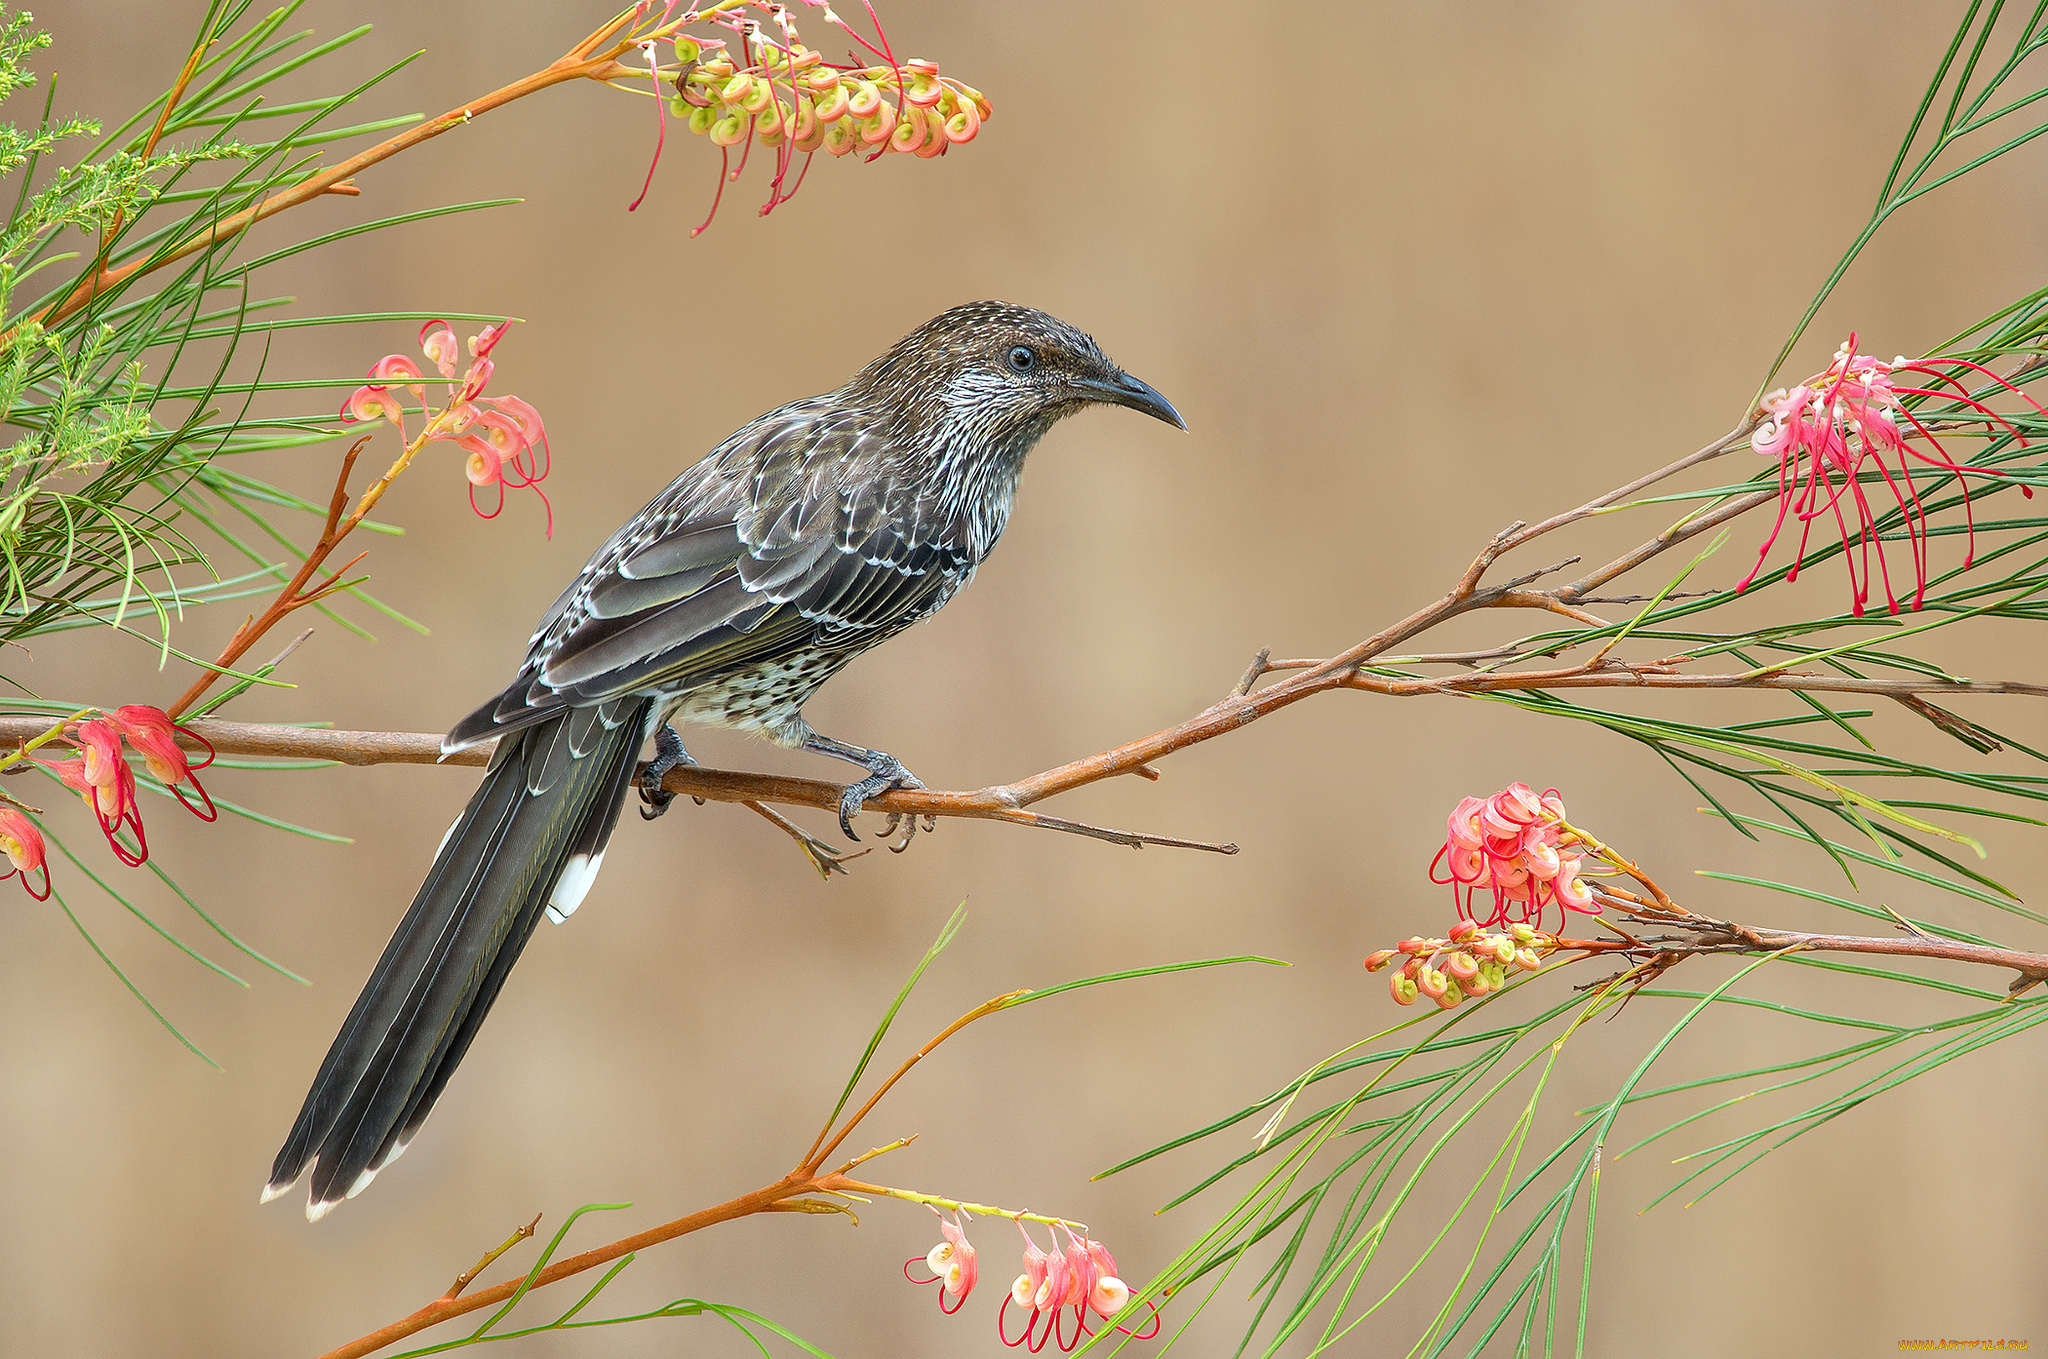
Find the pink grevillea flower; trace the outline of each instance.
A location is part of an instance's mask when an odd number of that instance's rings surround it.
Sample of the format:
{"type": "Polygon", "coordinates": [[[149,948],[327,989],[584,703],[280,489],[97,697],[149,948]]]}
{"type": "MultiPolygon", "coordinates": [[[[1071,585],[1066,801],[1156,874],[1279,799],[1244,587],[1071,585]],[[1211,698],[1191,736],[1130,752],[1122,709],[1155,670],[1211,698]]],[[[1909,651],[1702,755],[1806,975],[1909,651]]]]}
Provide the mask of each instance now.
{"type": "Polygon", "coordinates": [[[919,1284],[940,1283],[939,1307],[950,1316],[961,1308],[977,1282],[976,1250],[966,1236],[966,1220],[963,1210],[957,1210],[950,1222],[934,1207],[928,1205],[938,1218],[943,1240],[923,1257],[914,1257],[904,1263],[904,1274],[909,1281],[919,1284]],[[909,1271],[921,1262],[932,1277],[919,1280],[909,1271]]]}
{"type": "Polygon", "coordinates": [[[1900,612],[1876,516],[1864,490],[1864,478],[1875,475],[1896,502],[1911,554],[1914,586],[1909,607],[1921,608],[1928,579],[1928,530],[1915,475],[1917,463],[1955,475],[1970,535],[1963,564],[1966,569],[1974,558],[1974,521],[1965,476],[1999,477],[1997,470],[1959,464],[1904,399],[1920,398],[1954,404],[1939,419],[1999,428],[2025,446],[2026,440],[2010,422],[1970,392],[1964,380],[1977,373],[2027,402],[2037,414],[2048,413],[2026,393],[1979,364],[1959,358],[1883,361],[1857,352],[1853,333],[1826,370],[1791,388],[1774,391],[1760,405],[1764,420],[1750,437],[1754,451],[1779,463],[1778,513],[1751,570],[1737,586],[1738,593],[1752,583],[1790,515],[1800,522],[1800,544],[1785,579],[1796,579],[1815,519],[1830,518],[1836,523],[1851,584],[1853,615],[1862,616],[1870,595],[1873,558],[1889,613],[1900,612]]]}
{"type": "Polygon", "coordinates": [[[196,772],[212,764],[217,754],[211,744],[192,730],[174,723],[162,709],[147,705],[125,705],[108,714],[108,720],[143,758],[149,773],[172,791],[182,805],[203,821],[213,822],[218,814],[212,800],[198,780],[196,772]],[[205,758],[194,764],[176,739],[181,734],[205,746],[205,758]]]}
{"type": "Polygon", "coordinates": [[[116,856],[132,868],[146,862],[149,852],[137,798],[136,778],[122,751],[123,738],[142,758],[151,775],[166,785],[190,812],[209,823],[217,818],[217,810],[195,775],[214,761],[212,745],[172,721],[163,710],[147,705],[128,705],[96,718],[68,725],[63,737],[79,752],[69,760],[38,760],[67,786],[78,792],[97,820],[116,856]],[[206,758],[194,764],[177,742],[180,734],[206,745],[206,758]],[[124,828],[133,836],[133,848],[120,837],[124,828]]]}
{"type": "MultiPolygon", "coordinates": [[[[447,383],[448,403],[438,412],[428,410],[424,442],[451,441],[463,450],[472,507],[482,518],[494,518],[503,510],[505,489],[533,489],[545,506],[547,535],[552,533],[552,508],[537,484],[548,476],[552,461],[544,424],[535,407],[516,396],[484,396],[496,368],[490,353],[511,325],[510,320],[487,326],[468,340],[469,365],[457,374],[463,350],[446,320],[431,320],[423,326],[418,337],[422,353],[447,383]],[[486,511],[476,498],[481,487],[497,487],[493,508],[486,511]]],[[[402,387],[426,411],[425,378],[418,366],[406,356],[394,354],[381,359],[369,369],[369,383],[353,392],[340,413],[343,421],[389,419],[405,438],[403,411],[397,392],[402,387]]]]}
{"type": "Polygon", "coordinates": [[[24,891],[39,901],[48,899],[51,893],[51,885],[46,861],[44,840],[37,826],[26,814],[12,807],[0,807],[0,852],[4,852],[11,865],[0,878],[19,874],[24,891]],[[42,876],[42,888],[39,892],[32,884],[30,875],[39,871],[42,876]]]}
{"type": "MultiPolygon", "coordinates": [[[[999,1336],[1008,1347],[1024,1346],[1035,1355],[1051,1340],[1063,1351],[1070,1351],[1094,1333],[1086,1320],[1090,1310],[1103,1320],[1113,1318],[1130,1303],[1132,1292],[1117,1275],[1114,1258],[1103,1244],[1080,1235],[1063,1224],[1053,1229],[1053,1250],[1040,1250],[1020,1220],[1018,1224],[1024,1237],[1023,1272],[1016,1279],[998,1311],[999,1336]],[[1029,1312],[1022,1331],[1014,1340],[1006,1333],[1007,1308],[1013,1303],[1029,1312]],[[1066,1330],[1065,1316],[1071,1310],[1073,1331],[1066,1330]],[[1062,1231],[1068,1240],[1064,1250],[1058,1242],[1062,1231]]],[[[1135,1332],[1120,1324],[1115,1329],[1135,1339],[1146,1340],[1158,1335],[1161,1323],[1157,1306],[1149,1304],[1152,1315],[1146,1329],[1135,1332]]]]}
{"type": "Polygon", "coordinates": [[[38,760],[67,786],[77,792],[93,814],[116,856],[127,866],[138,866],[148,858],[148,848],[140,815],[134,775],[122,754],[119,731],[108,721],[97,719],[71,725],[65,733],[80,753],[65,761],[38,760]],[[135,843],[132,849],[119,836],[123,828],[131,832],[135,843]]]}
{"type": "MultiPolygon", "coordinates": [[[[1447,840],[1430,866],[1431,881],[1452,885],[1460,916],[1474,920],[1473,899],[1482,888],[1493,892],[1494,908],[1481,923],[1491,927],[1513,920],[1540,923],[1550,905],[1588,913],[1598,913],[1589,888],[1579,878],[1580,845],[1563,843],[1558,824],[1566,813],[1555,788],[1539,796],[1520,782],[1488,798],[1464,798],[1449,816],[1447,840]],[[1441,865],[1447,876],[1437,876],[1441,865]]],[[[1431,967],[1410,976],[1422,993],[1441,1003],[1450,980],[1438,978],[1431,967]]],[[[1396,999],[1401,999],[1402,985],[1395,983],[1396,999]]]]}
{"type": "Polygon", "coordinates": [[[1503,934],[1488,933],[1471,919],[1462,919],[1446,939],[1409,938],[1394,948],[1376,951],[1363,961],[1368,971],[1377,972],[1400,960],[1390,977],[1390,991],[1395,1002],[1407,1006],[1424,996],[1445,1010],[1455,1007],[1465,997],[1482,997],[1507,986],[1511,966],[1532,972],[1541,968],[1541,956],[1556,947],[1556,937],[1540,933],[1526,923],[1515,923],[1503,934]]]}

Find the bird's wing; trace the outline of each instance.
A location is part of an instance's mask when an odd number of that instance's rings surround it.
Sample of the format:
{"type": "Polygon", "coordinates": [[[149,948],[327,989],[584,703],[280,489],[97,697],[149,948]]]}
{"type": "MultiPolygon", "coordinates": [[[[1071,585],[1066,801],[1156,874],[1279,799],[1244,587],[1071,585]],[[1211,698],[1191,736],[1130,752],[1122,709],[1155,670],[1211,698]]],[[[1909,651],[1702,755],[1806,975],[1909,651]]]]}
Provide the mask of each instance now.
{"type": "Polygon", "coordinates": [[[912,487],[875,467],[879,438],[851,416],[825,417],[802,403],[758,420],[681,478],[609,540],[543,619],[518,680],[448,734],[443,748],[453,749],[528,725],[564,708],[608,701],[636,693],[684,690],[815,648],[857,650],[929,613],[963,584],[974,563],[965,542],[912,487]]]}

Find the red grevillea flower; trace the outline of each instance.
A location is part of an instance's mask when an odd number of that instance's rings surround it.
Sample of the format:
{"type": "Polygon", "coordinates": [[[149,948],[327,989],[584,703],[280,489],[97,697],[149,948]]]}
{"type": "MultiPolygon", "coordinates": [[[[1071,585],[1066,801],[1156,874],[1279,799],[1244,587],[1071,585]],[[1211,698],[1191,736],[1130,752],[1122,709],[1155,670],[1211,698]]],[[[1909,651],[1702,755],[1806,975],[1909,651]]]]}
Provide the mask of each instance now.
{"type": "MultiPolygon", "coordinates": [[[[1018,1276],[998,1310],[999,1337],[1007,1347],[1025,1346],[1035,1355],[1051,1340],[1063,1351],[1070,1351],[1094,1333],[1085,1320],[1089,1311],[1106,1320],[1120,1313],[1130,1302],[1132,1292],[1116,1274],[1116,1263],[1103,1243],[1086,1238],[1063,1224],[1053,1229],[1053,1250],[1041,1251],[1019,1221],[1019,1227],[1024,1237],[1023,1272],[1018,1276]],[[1005,1320],[1009,1304],[1030,1311],[1019,1337],[1008,1337],[1005,1320]],[[1066,1330],[1065,1315],[1072,1310],[1072,1335],[1066,1330]],[[1060,1248],[1059,1233],[1066,1233],[1067,1246],[1060,1248]]],[[[1148,1340],[1158,1335],[1161,1323],[1156,1305],[1150,1305],[1152,1314],[1148,1327],[1137,1333],[1120,1324],[1115,1329],[1133,1339],[1148,1340]]]]}
{"type": "Polygon", "coordinates": [[[134,773],[123,758],[119,732],[110,722],[94,719],[67,727],[66,736],[80,753],[65,761],[40,761],[66,785],[78,793],[92,812],[116,856],[127,866],[139,866],[148,858],[148,848],[140,815],[134,773]],[[136,845],[132,849],[119,837],[123,828],[131,831],[136,845]]]}
{"type": "MultiPolygon", "coordinates": [[[[448,402],[439,412],[428,412],[425,442],[452,441],[467,454],[465,465],[472,507],[483,518],[494,518],[503,510],[505,489],[534,489],[547,513],[547,534],[552,532],[552,506],[537,485],[550,473],[551,453],[543,420],[534,406],[515,396],[484,396],[496,366],[489,354],[508,329],[510,320],[486,327],[468,341],[469,364],[458,376],[457,367],[462,351],[452,329],[445,320],[428,321],[418,335],[422,353],[447,382],[448,402]],[[482,487],[497,487],[493,508],[485,512],[476,495],[482,487]]],[[[407,356],[394,354],[382,358],[368,370],[369,383],[355,390],[341,409],[341,418],[347,422],[388,418],[405,438],[403,411],[397,392],[403,388],[425,409],[425,376],[407,356]]]]}
{"type": "MultiPolygon", "coordinates": [[[[1447,839],[1430,866],[1431,881],[1452,886],[1459,914],[1468,920],[1478,919],[1472,904],[1481,888],[1493,892],[1494,907],[1480,923],[1492,927],[1511,921],[1540,923],[1550,905],[1593,914],[1599,911],[1586,884],[1579,880],[1579,860],[1585,851],[1574,842],[1563,841],[1558,823],[1565,819],[1565,808],[1555,788],[1539,796],[1525,784],[1517,783],[1485,799],[1465,797],[1449,817],[1447,839]],[[1440,864],[1448,876],[1436,875],[1440,864]]],[[[1423,976],[1416,983],[1435,1000],[1445,993],[1423,976]]]]}
{"type": "Polygon", "coordinates": [[[127,705],[101,717],[67,725],[63,736],[79,753],[68,760],[37,760],[77,793],[92,811],[116,856],[132,868],[146,862],[149,852],[140,813],[135,775],[122,750],[123,737],[141,755],[151,775],[166,785],[188,810],[209,823],[217,818],[215,806],[195,775],[215,758],[211,745],[171,720],[163,710],[147,705],[127,705]],[[176,740],[181,733],[207,747],[206,758],[194,764],[176,740]],[[120,836],[124,829],[133,835],[132,849],[120,836]]]}
{"type": "Polygon", "coordinates": [[[950,1222],[934,1207],[928,1205],[938,1218],[943,1240],[923,1257],[914,1257],[904,1263],[905,1278],[916,1284],[940,1283],[939,1304],[942,1311],[950,1316],[961,1308],[977,1282],[976,1250],[966,1237],[966,1220],[963,1210],[957,1210],[950,1222]],[[918,1263],[923,1263],[932,1277],[920,1280],[909,1272],[918,1263]]]}
{"type": "Polygon", "coordinates": [[[0,878],[12,876],[19,873],[24,890],[37,900],[47,900],[52,892],[46,860],[44,840],[37,826],[26,814],[12,807],[0,807],[0,851],[5,853],[10,865],[0,878]],[[31,883],[30,875],[38,871],[42,873],[42,888],[39,892],[31,883]]]}
{"type": "Polygon", "coordinates": [[[1978,373],[2024,400],[2038,413],[2048,414],[2024,392],[1980,364],[1958,358],[1883,361],[1857,352],[1853,333],[1825,371],[1793,387],[1772,392],[1760,406],[1765,419],[1750,438],[1754,450],[1779,462],[1778,514],[1751,570],[1737,586],[1738,593],[1752,583],[1790,515],[1800,522],[1799,548],[1785,578],[1796,579],[1814,519],[1833,518],[1841,538],[1852,591],[1852,614],[1862,616],[1870,595],[1873,556],[1889,613],[1900,612],[1883,546],[1862,479],[1873,472],[1897,503],[1911,552],[1914,582],[1910,608],[1921,608],[1928,577],[1927,525],[1914,475],[1918,463],[1955,475],[1970,532],[1963,567],[1974,559],[1974,523],[1965,476],[1998,477],[1997,470],[1958,464],[1903,398],[1916,397],[1955,403],[1962,411],[1941,418],[1997,426],[2024,445],[2026,441],[2006,419],[1970,393],[1963,379],[1978,373]]]}
{"type": "Polygon", "coordinates": [[[212,763],[217,755],[210,742],[172,721],[162,709],[147,705],[125,705],[108,714],[108,719],[143,758],[150,775],[168,787],[181,803],[199,819],[210,822],[217,819],[217,810],[195,774],[212,763]],[[177,740],[180,733],[206,747],[205,758],[194,765],[177,740]]]}

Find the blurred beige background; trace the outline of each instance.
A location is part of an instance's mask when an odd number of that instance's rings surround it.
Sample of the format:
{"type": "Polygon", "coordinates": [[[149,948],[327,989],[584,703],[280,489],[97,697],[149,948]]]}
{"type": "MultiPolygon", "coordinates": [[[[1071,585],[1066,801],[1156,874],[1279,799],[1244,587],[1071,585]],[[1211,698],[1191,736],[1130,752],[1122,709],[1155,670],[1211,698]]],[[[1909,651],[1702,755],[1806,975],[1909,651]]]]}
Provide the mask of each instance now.
{"type": "MultiPolygon", "coordinates": [[[[1191,435],[1117,412],[1075,420],[1038,451],[1003,550],[945,615],[855,666],[811,706],[818,728],[893,751],[936,787],[1014,778],[1175,722],[1221,695],[1256,648],[1325,655],[1439,593],[1496,527],[1576,503],[1725,429],[1870,200],[1957,5],[1483,5],[965,4],[888,0],[895,42],[986,89],[998,110],[981,139],[943,162],[818,163],[797,199],[761,221],[758,167],[694,242],[715,175],[706,145],[674,134],[646,205],[629,216],[654,139],[647,104],[589,85],[526,100],[362,177],[363,192],[259,228],[251,245],[451,200],[520,195],[522,205],[361,239],[258,279],[307,313],[421,307],[517,314],[495,382],[545,411],[556,449],[554,539],[524,499],[494,524],[470,516],[452,454],[431,456],[386,505],[410,535],[373,543],[374,590],[435,629],[423,638],[379,619],[373,645],[323,625],[290,669],[302,689],[238,702],[239,715],[438,732],[503,681],[533,620],[595,542],[731,428],[781,401],[827,388],[944,305],[994,295],[1068,317],[1182,406],[1191,435]]],[[[985,996],[1101,970],[1248,951],[1295,962],[1102,989],[979,1024],[920,1067],[861,1136],[922,1135],[875,1173],[926,1190],[1085,1218],[1140,1280],[1223,1211],[1216,1194],[1160,1218],[1151,1210],[1247,1144],[1238,1134],[1096,1185],[1089,1173],[1242,1104],[1396,1015],[1358,957],[1444,915],[1423,873],[1449,805],[1517,777],[1565,788],[1574,812],[1720,912],[1787,926],[1837,926],[1839,915],[1687,876],[1709,865],[1843,888],[1816,857],[1747,844],[1692,813],[1698,798],[1627,743],[1485,705],[1340,695],[1051,808],[1111,824],[1241,843],[1231,860],[955,822],[826,886],[756,817],[715,805],[623,827],[599,888],[570,927],[543,929],[422,1139],[371,1191],[316,1227],[255,1197],[305,1086],[474,773],[406,767],[215,779],[219,794],[355,838],[338,846],[155,813],[158,858],[235,930],[314,981],[304,988],[246,966],[247,992],[200,971],[102,898],[78,894],[89,924],[124,967],[227,1071],[191,1059],[132,1001],[54,909],[0,897],[0,1351],[14,1355],[290,1355],[323,1351],[421,1305],[518,1221],[608,1199],[637,1205],[578,1228],[588,1245],[766,1183],[801,1153],[887,997],[959,900],[969,924],[902,1015],[897,1055],[985,996]]],[[[2016,1337],[2044,1343],[2041,1037],[2031,1033],[1843,1116],[1695,1207],[1636,1211],[1676,1177],[1666,1158],[1755,1126],[1742,1110],[1607,1167],[1591,1352],[1874,1354],[1914,1337],[2016,1337]]],[[[949,1320],[896,1272],[936,1238],[922,1210],[878,1204],[861,1221],[758,1218],[646,1253],[611,1290],[614,1310],[690,1295],[757,1307],[845,1357],[994,1354],[993,1305],[1017,1265],[1007,1224],[981,1225],[983,1295],[949,1320]]],[[[2029,154],[1913,208],[1878,241],[1793,366],[1810,369],[1853,326],[1873,352],[1918,351],[2048,274],[2041,157],[2029,154]]],[[[423,47],[362,113],[437,112],[548,62],[604,14],[567,3],[313,4],[298,17],[328,37],[371,19],[375,34],[328,66],[327,90],[423,47]]],[[[43,8],[61,109],[120,115],[176,73],[198,5],[60,0],[43,8]]],[[[165,701],[185,685],[138,644],[90,650],[75,633],[22,668],[39,688],[100,702],[165,701]]],[[[1678,1010],[1649,1000],[1587,1036],[1553,1082],[1552,1127],[1609,1090],[1678,1010]]],[[[1702,1022],[1658,1069],[1668,1081],[1849,1041],[1734,1014],[1702,1022]]],[[[681,1320],[518,1343],[533,1356],[750,1353],[716,1322],[681,1320]]],[[[280,336],[273,374],[346,375],[411,342],[411,325],[280,336]]],[[[1752,991],[1915,1022],[1956,1013],[1955,997],[1877,995],[1793,971],[1752,991]]],[[[2040,677],[2039,634],[1985,629],[1954,642],[1972,673],[2040,677]]],[[[1442,1294],[1418,1287],[1350,1336],[1344,1353],[1404,1352],[1442,1294]]],[[[2037,830],[1990,825],[1991,869],[2040,903],[2047,885],[2037,830]]],[[[1183,1340],[1188,1356],[1232,1353],[1254,1273],[1231,1281],[1183,1340]]],[[[722,734],[694,735],[706,763],[836,776],[837,768],[722,734]]],[[[2041,946],[2021,928],[1886,882],[1866,896],[2041,946]]],[[[317,499],[331,483],[332,449],[255,469],[317,499]]],[[[1422,1206],[1363,1293],[1376,1297],[1439,1220],[1422,1206]]],[[[1789,701],[1748,695],[1687,706],[1724,723],[1789,712],[1789,701]]],[[[2042,717],[2015,701],[1966,711],[2038,739],[2042,717]]],[[[1874,725],[1906,750],[1967,755],[1888,715],[1874,725]]],[[[189,644],[211,650],[237,620],[222,611],[187,623],[189,644]]],[[[1657,526],[1640,517],[1584,538],[1588,554],[1657,526]]],[[[1732,581],[1754,542],[1742,533],[1710,570],[1732,581]]],[[[205,941],[191,916],[144,892],[180,934],[205,941]]]]}

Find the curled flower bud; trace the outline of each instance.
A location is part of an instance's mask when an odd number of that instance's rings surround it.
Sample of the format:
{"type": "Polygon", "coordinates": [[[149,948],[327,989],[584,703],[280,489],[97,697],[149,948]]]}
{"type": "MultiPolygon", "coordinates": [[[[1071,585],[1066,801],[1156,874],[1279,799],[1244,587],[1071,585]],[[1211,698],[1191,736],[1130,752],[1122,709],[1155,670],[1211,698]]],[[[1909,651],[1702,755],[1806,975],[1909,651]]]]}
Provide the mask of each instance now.
{"type": "Polygon", "coordinates": [[[922,117],[906,111],[904,116],[898,121],[889,138],[889,146],[892,151],[910,153],[917,151],[926,141],[926,129],[922,117]]]}
{"type": "Polygon", "coordinates": [[[956,1209],[951,1222],[939,1213],[937,1208],[927,1204],[939,1218],[942,1241],[923,1256],[923,1262],[932,1277],[920,1280],[910,1273],[911,1267],[920,1262],[914,1257],[904,1264],[905,1277],[916,1284],[940,1283],[940,1309],[949,1315],[958,1311],[975,1286],[977,1279],[976,1250],[967,1238],[964,1210],[956,1209]],[[950,1307],[947,1303],[948,1297],[954,1300],[950,1307]]]}
{"type": "Polygon", "coordinates": [[[724,147],[733,146],[744,140],[752,124],[750,119],[738,108],[729,108],[711,127],[707,135],[712,143],[724,147]]]}
{"type": "Polygon", "coordinates": [[[444,378],[452,380],[455,374],[455,365],[460,355],[454,331],[445,320],[431,320],[424,324],[420,332],[419,343],[425,356],[435,364],[444,378]]]}
{"type": "Polygon", "coordinates": [[[486,486],[499,483],[502,478],[503,457],[496,450],[482,440],[472,438],[463,440],[462,445],[469,451],[464,467],[466,477],[472,486],[486,486]]]}
{"type": "Polygon", "coordinates": [[[981,122],[979,115],[970,108],[963,108],[950,115],[943,124],[943,129],[948,140],[956,144],[972,141],[979,133],[981,122]]]}
{"type": "Polygon", "coordinates": [[[1480,927],[1477,923],[1469,919],[1462,919],[1450,929],[1449,938],[1455,943],[1462,943],[1470,939],[1478,933],[1480,927]]]}
{"type": "Polygon", "coordinates": [[[854,116],[865,120],[873,117],[882,111],[885,103],[876,84],[867,80],[856,80],[848,95],[848,109],[854,116]]]}
{"type": "Polygon", "coordinates": [[[1391,975],[1389,989],[1394,1002],[1405,1006],[1411,1004],[1416,1000],[1419,990],[1417,984],[1403,971],[1396,971],[1391,975]]]}
{"type": "Polygon", "coordinates": [[[1397,955],[1398,951],[1393,949],[1385,949],[1374,952],[1364,959],[1364,965],[1369,972],[1376,972],[1387,966],[1390,961],[1397,955]]]}
{"type": "Polygon", "coordinates": [[[354,390],[341,409],[340,418],[345,422],[388,420],[403,429],[403,411],[396,397],[385,386],[367,385],[354,390]]]}
{"type": "Polygon", "coordinates": [[[388,385],[394,382],[412,384],[423,382],[424,378],[416,365],[406,355],[392,354],[384,357],[370,368],[368,376],[371,383],[388,385]]]}
{"type": "Polygon", "coordinates": [[[832,156],[843,156],[857,149],[861,143],[859,129],[856,123],[850,119],[841,119],[830,124],[825,133],[822,147],[832,156]]]}
{"type": "Polygon", "coordinates": [[[836,122],[850,111],[850,100],[844,88],[834,79],[828,87],[820,93],[816,102],[814,115],[817,120],[824,123],[836,122]]]}

